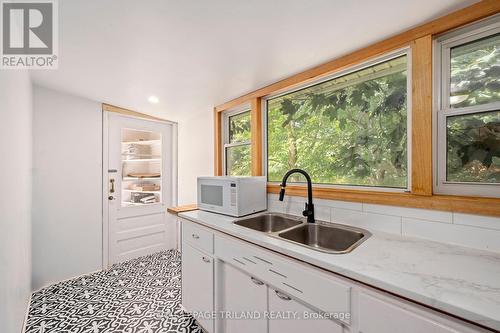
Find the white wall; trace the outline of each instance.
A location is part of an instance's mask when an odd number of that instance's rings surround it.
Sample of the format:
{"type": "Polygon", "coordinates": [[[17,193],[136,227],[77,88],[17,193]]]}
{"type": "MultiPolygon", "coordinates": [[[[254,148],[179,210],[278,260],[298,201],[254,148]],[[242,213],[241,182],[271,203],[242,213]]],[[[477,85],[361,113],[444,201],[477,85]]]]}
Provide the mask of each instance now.
{"type": "Polygon", "coordinates": [[[0,172],[2,176],[0,196],[0,332],[21,332],[31,290],[31,204],[32,110],[31,84],[28,72],[11,70],[1,70],[0,75],[0,172]]]}
{"type": "Polygon", "coordinates": [[[196,177],[206,175],[214,175],[214,125],[213,112],[210,110],[205,110],[185,119],[179,120],[178,135],[178,185],[178,201],[180,205],[187,204],[196,203],[197,199],[196,194],[196,177]]]}
{"type": "Polygon", "coordinates": [[[98,270],[102,267],[102,115],[100,103],[34,86],[33,105],[34,109],[33,128],[33,288],[37,289],[50,283],[98,270]]]}

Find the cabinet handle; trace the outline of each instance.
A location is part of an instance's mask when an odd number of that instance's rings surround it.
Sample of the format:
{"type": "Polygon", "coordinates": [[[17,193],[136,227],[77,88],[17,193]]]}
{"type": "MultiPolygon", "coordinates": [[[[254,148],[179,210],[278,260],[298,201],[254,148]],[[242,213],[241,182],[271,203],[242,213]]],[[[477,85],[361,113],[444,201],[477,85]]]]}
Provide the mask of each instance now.
{"type": "Polygon", "coordinates": [[[195,239],[199,239],[200,238],[199,235],[195,234],[192,234],[192,237],[195,239]]]}
{"type": "Polygon", "coordinates": [[[204,262],[209,263],[211,262],[210,259],[204,256],[203,255],[202,259],[204,262]]]}
{"type": "Polygon", "coordinates": [[[265,284],[261,281],[253,277],[251,277],[251,281],[257,285],[263,285],[265,284]]]}
{"type": "Polygon", "coordinates": [[[277,290],[275,290],[276,295],[281,299],[286,301],[290,301],[292,299],[289,296],[277,290]]]}

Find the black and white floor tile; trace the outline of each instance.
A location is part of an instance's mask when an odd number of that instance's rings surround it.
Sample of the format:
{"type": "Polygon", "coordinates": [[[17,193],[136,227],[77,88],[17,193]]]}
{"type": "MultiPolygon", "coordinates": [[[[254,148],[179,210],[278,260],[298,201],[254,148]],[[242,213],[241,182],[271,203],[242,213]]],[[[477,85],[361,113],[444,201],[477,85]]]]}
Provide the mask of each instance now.
{"type": "Polygon", "coordinates": [[[107,333],[112,332],[135,333],[174,333],[203,332],[191,315],[187,314],[181,306],[181,257],[179,251],[169,250],[114,265],[110,269],[52,285],[33,293],[26,325],[26,333],[107,333]]]}

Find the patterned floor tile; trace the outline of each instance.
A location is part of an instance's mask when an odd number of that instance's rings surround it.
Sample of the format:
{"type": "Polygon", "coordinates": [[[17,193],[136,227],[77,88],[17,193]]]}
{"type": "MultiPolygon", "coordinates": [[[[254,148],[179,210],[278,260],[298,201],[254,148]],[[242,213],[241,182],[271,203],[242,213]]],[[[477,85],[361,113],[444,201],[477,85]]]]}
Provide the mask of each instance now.
{"type": "Polygon", "coordinates": [[[26,325],[25,333],[107,333],[112,332],[135,333],[177,333],[202,332],[191,315],[184,312],[181,303],[181,256],[178,251],[169,250],[142,257],[112,266],[110,269],[52,285],[33,293],[26,325]]]}

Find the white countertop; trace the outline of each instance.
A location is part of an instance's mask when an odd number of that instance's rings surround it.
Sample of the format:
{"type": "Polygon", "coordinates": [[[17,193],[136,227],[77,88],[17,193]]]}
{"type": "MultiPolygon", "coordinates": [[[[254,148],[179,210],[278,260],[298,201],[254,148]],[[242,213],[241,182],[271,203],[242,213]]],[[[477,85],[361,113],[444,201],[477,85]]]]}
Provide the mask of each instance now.
{"type": "Polygon", "coordinates": [[[372,236],[349,254],[330,254],[309,249],[268,235],[260,232],[233,224],[235,218],[197,210],[179,214],[181,217],[261,246],[356,280],[376,287],[496,330],[500,330],[500,254],[466,248],[418,239],[383,233],[370,230],[372,236]]]}

